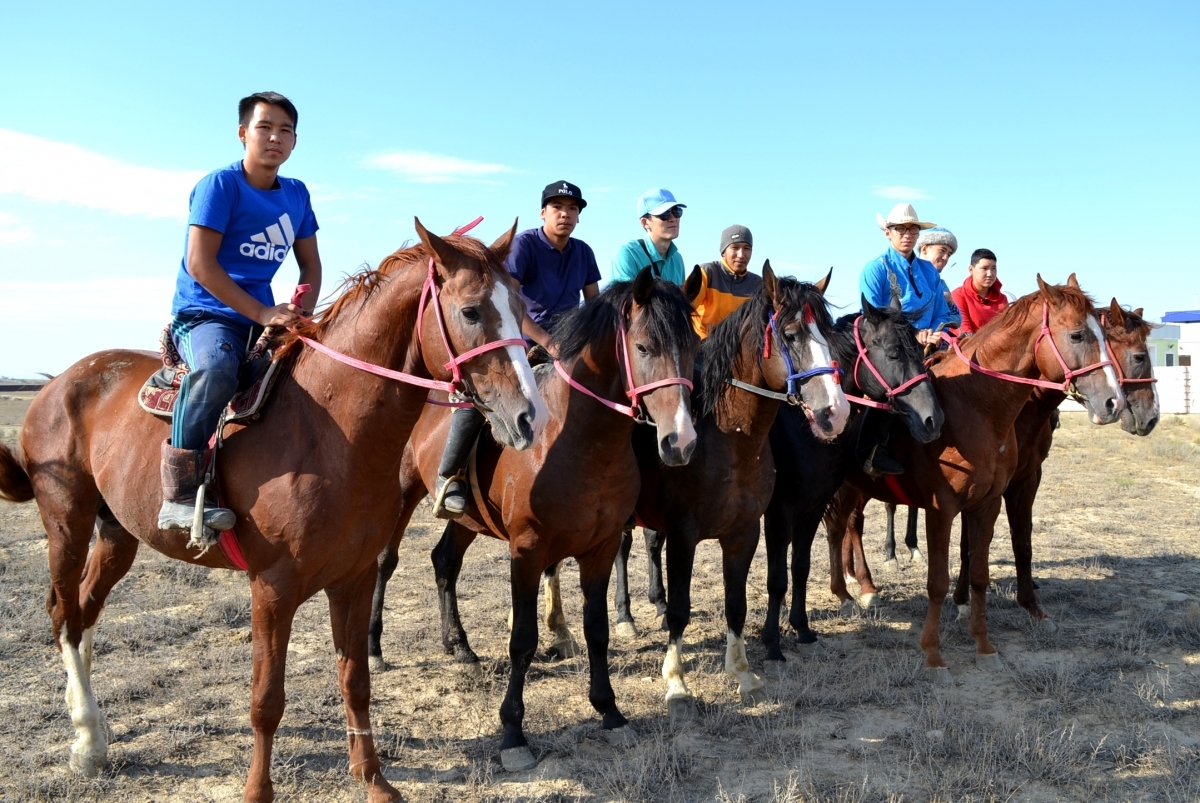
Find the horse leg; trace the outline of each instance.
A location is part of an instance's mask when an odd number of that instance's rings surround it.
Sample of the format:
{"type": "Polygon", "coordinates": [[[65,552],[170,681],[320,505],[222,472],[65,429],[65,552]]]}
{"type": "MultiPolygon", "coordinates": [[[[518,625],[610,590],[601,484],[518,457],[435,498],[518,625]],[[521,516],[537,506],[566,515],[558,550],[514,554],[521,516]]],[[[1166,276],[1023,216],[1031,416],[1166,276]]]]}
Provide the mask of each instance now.
{"type": "Polygon", "coordinates": [[[886,536],[884,548],[884,558],[885,556],[884,568],[890,570],[894,570],[898,568],[898,564],[895,553],[895,523],[896,505],[892,503],[885,503],[886,519],[886,536]]]}
{"type": "Polygon", "coordinates": [[[633,639],[639,635],[630,610],[630,602],[628,580],[628,561],[633,541],[632,528],[622,529],[620,545],[614,565],[616,579],[614,597],[614,604],[617,615],[616,635],[623,639],[633,639]]]}
{"type": "Polygon", "coordinates": [[[589,701],[602,718],[603,735],[611,744],[632,745],[638,738],[617,706],[611,683],[608,653],[609,637],[609,626],[606,596],[616,550],[607,545],[579,559],[580,585],[583,596],[583,626],[589,661],[589,701]]]}
{"type": "Polygon", "coordinates": [[[1043,621],[1053,630],[1054,626],[1039,606],[1032,576],[1032,510],[1040,484],[1041,472],[1040,466],[1031,476],[1009,485],[1004,494],[1005,508],[1009,522],[1017,582],[1017,601],[1033,619],[1043,621]]]}
{"type": "Polygon", "coordinates": [[[548,631],[553,635],[553,642],[549,650],[550,654],[560,659],[572,658],[581,654],[581,649],[568,628],[563,610],[558,569],[560,564],[556,563],[546,569],[542,574],[546,609],[545,623],[548,631]]]}
{"type": "Polygon", "coordinates": [[[694,531],[671,531],[667,539],[668,585],[666,618],[669,634],[668,647],[662,670],[662,675],[668,686],[665,697],[671,717],[690,717],[693,695],[687,686],[682,657],[682,635],[690,619],[690,588],[696,545],[694,531]]]}
{"type": "Polygon", "coordinates": [[[957,609],[956,621],[962,621],[969,618],[970,606],[969,602],[970,554],[970,524],[967,516],[963,515],[960,519],[960,570],[953,595],[953,599],[957,609]]]}
{"type": "Polygon", "coordinates": [[[849,485],[843,485],[827,508],[824,515],[830,563],[830,588],[835,597],[841,601],[840,608],[842,615],[847,615],[853,611],[854,605],[853,599],[847,589],[845,565],[843,561],[843,543],[846,538],[849,517],[858,501],[858,494],[849,485]]]}
{"type": "Polygon", "coordinates": [[[381,641],[383,629],[383,616],[387,582],[391,579],[398,562],[398,549],[413,511],[424,497],[424,493],[409,493],[404,497],[403,506],[396,529],[391,541],[380,554],[377,561],[377,577],[372,602],[371,617],[368,635],[368,647],[369,665],[372,672],[382,672],[387,668],[382,653],[381,641]]]}
{"type": "Polygon", "coordinates": [[[746,596],[747,578],[758,543],[758,523],[756,519],[752,525],[743,531],[722,539],[724,593],[727,628],[727,647],[724,672],[738,681],[738,691],[743,705],[754,705],[766,696],[761,691],[764,687],[762,680],[750,670],[745,644],[744,631],[747,605],[746,596]]]}
{"type": "Polygon", "coordinates": [[[332,634],[336,652],[339,681],[346,714],[350,774],[368,787],[368,803],[383,803],[400,799],[400,793],[386,781],[382,773],[380,760],[375,749],[369,715],[371,693],[367,643],[372,610],[372,590],[376,587],[377,569],[369,566],[355,581],[335,589],[325,589],[329,603],[332,634]]]}
{"type": "Polygon", "coordinates": [[[479,659],[469,645],[467,637],[462,625],[457,604],[456,585],[465,552],[477,535],[453,521],[447,521],[441,538],[431,553],[437,586],[442,628],[443,645],[446,653],[454,655],[455,663],[477,666],[479,659]]]}
{"type": "Polygon", "coordinates": [[[924,560],[924,556],[919,548],[918,535],[918,515],[919,509],[914,506],[909,506],[907,510],[905,544],[910,553],[911,560],[915,562],[924,560]]]}
{"type": "Polygon", "coordinates": [[[981,509],[963,513],[964,530],[969,521],[970,533],[970,570],[971,604],[969,631],[977,643],[976,665],[984,669],[995,669],[1001,666],[996,650],[989,640],[986,609],[986,594],[989,582],[989,568],[990,546],[994,531],[995,522],[999,514],[1002,500],[998,497],[981,509]]]}
{"type": "Polygon", "coordinates": [[[274,736],[285,708],[285,669],[287,650],[295,613],[300,601],[292,587],[293,579],[287,575],[277,578],[262,572],[251,581],[252,679],[250,719],[254,735],[254,743],[244,796],[247,803],[270,803],[275,799],[270,771],[274,736]]]}
{"type": "Polygon", "coordinates": [[[866,559],[863,546],[864,512],[865,503],[858,506],[851,516],[843,549],[849,547],[852,551],[852,562],[855,580],[859,586],[859,605],[864,609],[869,609],[875,601],[878,593],[866,559]]]}
{"type": "Polygon", "coordinates": [[[807,613],[807,585],[811,569],[811,554],[813,542],[823,514],[818,510],[810,513],[801,518],[799,525],[793,532],[792,541],[792,601],[789,622],[796,633],[797,641],[800,646],[816,644],[818,635],[810,628],[807,613]]]}
{"type": "Polygon", "coordinates": [[[943,682],[951,682],[951,676],[940,651],[940,616],[946,594],[949,588],[948,556],[951,526],[955,515],[953,511],[931,507],[926,510],[927,546],[929,551],[927,567],[927,581],[928,609],[920,640],[920,644],[925,653],[925,668],[935,671],[936,678],[943,682]]]}
{"type": "Polygon", "coordinates": [[[643,533],[647,552],[648,562],[647,568],[648,576],[648,599],[656,608],[657,614],[660,618],[660,628],[666,630],[668,626],[666,616],[668,604],[666,592],[663,580],[662,557],[662,551],[665,540],[664,534],[654,530],[643,528],[643,533]]]}
{"type": "Polygon", "coordinates": [[[788,546],[793,532],[794,509],[787,503],[781,500],[772,500],[764,516],[764,525],[767,560],[768,609],[760,637],[767,650],[766,661],[786,661],[781,648],[780,620],[782,613],[782,604],[788,588],[787,563],[788,546]]]}
{"type": "Polygon", "coordinates": [[[504,769],[511,772],[529,769],[536,765],[536,760],[528,746],[522,727],[525,713],[523,694],[526,675],[538,644],[537,600],[540,571],[536,555],[515,554],[511,561],[511,588],[513,615],[513,626],[509,641],[511,667],[508,688],[500,709],[500,717],[503,727],[501,758],[504,769]]]}

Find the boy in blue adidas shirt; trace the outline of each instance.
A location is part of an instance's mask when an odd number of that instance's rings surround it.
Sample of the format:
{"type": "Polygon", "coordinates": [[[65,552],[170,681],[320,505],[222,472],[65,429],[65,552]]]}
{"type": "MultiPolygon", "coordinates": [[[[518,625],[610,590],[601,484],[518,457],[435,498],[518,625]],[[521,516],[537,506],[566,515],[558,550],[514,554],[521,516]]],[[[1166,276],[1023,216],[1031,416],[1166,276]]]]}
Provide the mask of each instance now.
{"type": "MultiPolygon", "coordinates": [[[[204,477],[204,451],[223,410],[238,389],[238,371],[249,347],[265,325],[288,326],[313,307],[321,285],[321,265],[316,238],[317,224],[306,187],[300,181],[278,176],[279,169],[295,149],[297,110],[287,98],[272,91],[253,94],[240,100],[238,135],[246,151],[242,160],[205,176],[192,191],[184,257],[177,278],[171,332],[174,343],[191,370],[183,377],[175,406],[170,440],[163,442],[161,472],[164,500],[159,516],[160,529],[191,529],[197,490],[204,477]],[[299,283],[312,285],[300,305],[274,303],[270,283],[289,252],[294,252],[300,271],[299,283]]],[[[229,530],[236,523],[233,512],[205,504],[204,524],[214,530],[229,530]]]]}

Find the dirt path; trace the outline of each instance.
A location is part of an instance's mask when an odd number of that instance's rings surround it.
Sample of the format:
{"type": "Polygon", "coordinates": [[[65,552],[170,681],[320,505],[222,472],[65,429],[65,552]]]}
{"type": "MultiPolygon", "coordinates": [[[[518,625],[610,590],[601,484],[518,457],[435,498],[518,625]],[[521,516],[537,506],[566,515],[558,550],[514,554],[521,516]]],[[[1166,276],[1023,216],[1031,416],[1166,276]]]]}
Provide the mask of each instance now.
{"type": "MultiPolygon", "coordinates": [[[[817,541],[809,600],[821,647],[808,654],[790,652],[786,670],[766,672],[768,700],[744,709],[721,671],[724,649],[719,548],[701,545],[694,586],[695,613],[686,637],[688,680],[701,702],[694,720],[674,726],[666,716],[660,672],[664,643],[645,598],[644,554],[635,546],[631,573],[641,637],[612,645],[613,682],[620,704],[643,738],[630,750],[605,744],[587,698],[586,658],[554,662],[541,655],[529,673],[526,728],[540,764],[530,772],[508,776],[498,767],[498,708],[507,675],[508,560],[502,544],[481,538],[468,554],[461,584],[462,617],[484,666],[481,678],[459,671],[442,652],[429,554],[441,527],[422,510],[406,538],[389,599],[384,647],[390,669],[374,678],[373,722],[389,778],[413,801],[1181,800],[1200,800],[1200,540],[1200,421],[1169,416],[1150,438],[1140,439],[1066,415],[1049,462],[1035,514],[1034,569],[1043,606],[1060,626],[1054,634],[1032,624],[1016,604],[1012,556],[1003,524],[994,549],[989,621],[1005,668],[989,673],[973,667],[973,643],[948,605],[943,615],[943,645],[956,682],[948,687],[931,684],[919,669],[918,629],[925,609],[923,564],[882,571],[882,506],[868,507],[867,545],[884,599],[879,609],[843,620],[827,587],[827,550],[817,541]]],[[[111,770],[96,781],[76,780],[65,767],[73,732],[63,702],[64,678],[43,605],[47,584],[45,539],[34,506],[0,504],[0,789],[4,800],[238,801],[248,763],[249,599],[243,576],[190,568],[145,551],[114,593],[98,630],[94,686],[112,731],[111,770]]],[[[320,596],[301,608],[288,655],[288,706],[276,745],[275,777],[280,801],[362,800],[363,792],[347,776],[343,714],[330,645],[327,604],[320,596]]],[[[751,576],[749,632],[756,640],[765,610],[765,560],[760,553],[751,576]]],[[[582,642],[577,575],[569,565],[562,576],[568,620],[582,642]]],[[[10,393],[0,403],[0,438],[12,442],[25,401],[10,393]]],[[[763,649],[751,641],[751,666],[763,674],[763,649]]]]}

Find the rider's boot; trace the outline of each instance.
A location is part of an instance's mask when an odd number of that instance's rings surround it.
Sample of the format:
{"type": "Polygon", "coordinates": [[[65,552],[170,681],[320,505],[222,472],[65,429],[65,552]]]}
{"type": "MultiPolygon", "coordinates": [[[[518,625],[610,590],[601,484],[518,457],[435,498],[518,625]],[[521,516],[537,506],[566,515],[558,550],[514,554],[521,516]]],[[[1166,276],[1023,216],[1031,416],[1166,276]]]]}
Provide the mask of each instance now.
{"type": "MultiPolygon", "coordinates": [[[[204,478],[204,452],[200,450],[179,449],[170,445],[169,440],[164,440],[161,450],[161,477],[163,492],[163,503],[159,513],[158,525],[161,530],[191,530],[193,523],[197,492],[204,478]]],[[[215,531],[231,530],[236,522],[236,516],[231,510],[219,507],[206,501],[204,506],[203,521],[204,526],[215,531]]]]}
{"type": "Polygon", "coordinates": [[[891,455],[886,446],[890,432],[891,415],[885,412],[867,409],[864,413],[856,449],[856,454],[865,473],[873,477],[903,474],[905,470],[904,465],[900,463],[891,455]]]}
{"type": "Polygon", "coordinates": [[[438,472],[437,483],[434,493],[434,515],[440,518],[451,519],[461,515],[467,507],[465,471],[466,462],[485,420],[484,415],[473,407],[456,409],[452,416],[451,423],[438,472]]]}

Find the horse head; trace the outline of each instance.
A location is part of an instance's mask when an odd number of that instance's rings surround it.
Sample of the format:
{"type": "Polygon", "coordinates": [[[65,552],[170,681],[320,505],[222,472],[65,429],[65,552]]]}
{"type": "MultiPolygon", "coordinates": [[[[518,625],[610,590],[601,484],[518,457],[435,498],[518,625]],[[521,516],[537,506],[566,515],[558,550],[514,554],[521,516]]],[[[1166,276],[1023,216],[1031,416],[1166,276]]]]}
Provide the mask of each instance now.
{"type": "Polygon", "coordinates": [[[1141,436],[1149,435],[1159,421],[1159,405],[1152,372],[1152,365],[1145,342],[1153,326],[1142,317],[1142,309],[1124,310],[1113,297],[1109,308],[1101,312],[1100,319],[1127,403],[1121,415],[1121,428],[1127,432],[1141,436]]]}
{"type": "Polygon", "coordinates": [[[527,360],[520,327],[526,310],[517,285],[503,265],[516,231],[516,224],[489,247],[473,238],[453,235],[444,239],[431,233],[415,218],[415,227],[428,256],[433,260],[435,291],[423,304],[419,334],[425,366],[432,376],[440,378],[459,370],[464,391],[491,422],[493,434],[501,444],[518,449],[529,448],[550,417],[527,360]]]}
{"type": "Polygon", "coordinates": [[[1109,364],[1104,332],[1094,313],[1092,301],[1080,288],[1073,272],[1064,286],[1049,285],[1038,275],[1039,290],[1036,295],[1043,305],[1043,327],[1033,346],[1038,366],[1044,377],[1053,381],[1070,382],[1088,410],[1094,423],[1105,424],[1116,422],[1126,406],[1125,397],[1113,367],[1109,364]],[[1050,348],[1041,345],[1043,339],[1047,340],[1050,348]]]}
{"type": "Polygon", "coordinates": [[[914,441],[928,443],[940,437],[944,415],[931,381],[913,381],[927,376],[922,349],[916,338],[916,331],[904,316],[896,300],[885,309],[872,306],[864,295],[861,299],[863,313],[853,324],[858,327],[856,350],[862,350],[854,359],[851,380],[867,397],[877,401],[887,401],[891,414],[903,416],[914,441]]]}
{"type": "Polygon", "coordinates": [[[761,368],[767,386],[787,388],[788,394],[793,396],[798,383],[800,400],[815,437],[829,442],[842,432],[849,418],[849,404],[841,390],[829,344],[833,333],[833,323],[823,294],[830,281],[832,271],[816,284],[802,282],[790,277],[777,278],[767,260],[763,268],[763,293],[768,299],[773,323],[769,329],[774,348],[765,348],[761,368]]]}

